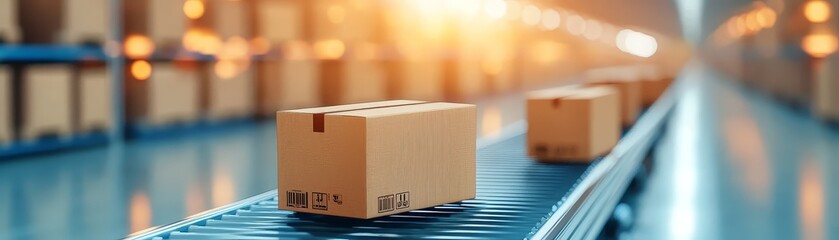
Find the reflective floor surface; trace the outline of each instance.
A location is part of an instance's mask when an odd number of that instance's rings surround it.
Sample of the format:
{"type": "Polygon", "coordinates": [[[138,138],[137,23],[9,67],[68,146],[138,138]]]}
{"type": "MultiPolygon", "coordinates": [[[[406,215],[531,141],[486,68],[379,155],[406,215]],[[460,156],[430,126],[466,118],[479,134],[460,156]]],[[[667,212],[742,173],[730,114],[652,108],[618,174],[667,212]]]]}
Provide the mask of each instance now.
{"type": "Polygon", "coordinates": [[[693,64],[684,71],[680,99],[668,125],[668,130],[657,148],[655,166],[649,182],[640,196],[635,229],[622,237],[635,239],[839,239],[839,177],[839,130],[830,128],[809,116],[805,111],[781,104],[767,95],[742,88],[698,64],[693,64]]]}

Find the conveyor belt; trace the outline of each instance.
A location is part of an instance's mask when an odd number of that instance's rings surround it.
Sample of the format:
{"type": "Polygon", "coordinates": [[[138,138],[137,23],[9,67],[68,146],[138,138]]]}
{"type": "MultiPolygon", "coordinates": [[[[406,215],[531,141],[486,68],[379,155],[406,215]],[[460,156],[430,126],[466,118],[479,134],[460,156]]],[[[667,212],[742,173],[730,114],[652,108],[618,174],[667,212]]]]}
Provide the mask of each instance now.
{"type": "Polygon", "coordinates": [[[277,191],[273,190],[218,209],[212,210],[169,225],[135,234],[128,239],[283,239],[338,238],[342,239],[365,238],[490,239],[551,238],[594,238],[614,206],[658,133],[672,104],[669,99],[667,103],[657,103],[621,141],[611,154],[590,164],[539,164],[525,155],[525,138],[522,129],[493,143],[479,141],[477,160],[477,197],[470,200],[368,220],[361,220],[290,212],[277,209],[277,191]]]}

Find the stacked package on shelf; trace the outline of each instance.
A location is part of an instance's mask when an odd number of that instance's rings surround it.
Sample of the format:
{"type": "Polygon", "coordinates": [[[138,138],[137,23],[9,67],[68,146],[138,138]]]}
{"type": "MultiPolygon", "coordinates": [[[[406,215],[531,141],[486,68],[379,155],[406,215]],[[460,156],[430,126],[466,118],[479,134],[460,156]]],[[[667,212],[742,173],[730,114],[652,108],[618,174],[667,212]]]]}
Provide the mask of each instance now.
{"type": "Polygon", "coordinates": [[[88,43],[103,44],[108,37],[110,22],[108,18],[109,7],[111,1],[107,0],[64,0],[64,6],[63,35],[64,42],[73,44],[84,43],[88,43]]]}
{"type": "Polygon", "coordinates": [[[238,118],[249,117],[255,112],[257,98],[253,97],[256,90],[255,83],[255,76],[251,67],[250,51],[241,52],[249,48],[247,38],[251,36],[248,26],[247,2],[223,0],[214,0],[210,2],[214,10],[211,15],[213,28],[225,45],[217,56],[218,60],[212,65],[207,68],[209,79],[207,83],[207,115],[212,119],[238,118]]]}
{"type": "Polygon", "coordinates": [[[0,42],[13,43],[19,41],[20,35],[19,29],[17,24],[17,0],[0,0],[0,42]]]}
{"type": "Polygon", "coordinates": [[[27,140],[34,140],[46,136],[61,136],[66,137],[73,133],[73,123],[72,118],[74,110],[72,103],[73,96],[72,85],[72,69],[67,65],[61,64],[49,65],[27,65],[23,71],[23,96],[22,100],[23,112],[23,119],[21,127],[21,138],[27,140]]]}
{"type": "Polygon", "coordinates": [[[78,130],[82,132],[98,131],[102,131],[111,127],[112,106],[111,95],[111,91],[109,82],[110,72],[103,66],[94,66],[92,67],[83,67],[79,68],[78,80],[79,88],[78,122],[78,130]]]}
{"type": "Polygon", "coordinates": [[[304,35],[304,9],[303,1],[288,1],[262,0],[257,2],[257,20],[258,27],[255,35],[265,39],[272,48],[279,49],[282,56],[280,60],[266,60],[258,62],[258,90],[259,114],[269,116],[273,116],[277,110],[317,106],[321,104],[319,96],[320,88],[319,78],[320,67],[312,52],[311,45],[303,41],[304,35]]]}
{"type": "Polygon", "coordinates": [[[12,112],[12,93],[11,84],[12,74],[9,67],[0,65],[0,145],[10,142],[13,138],[13,129],[12,125],[13,121],[12,112]]]}

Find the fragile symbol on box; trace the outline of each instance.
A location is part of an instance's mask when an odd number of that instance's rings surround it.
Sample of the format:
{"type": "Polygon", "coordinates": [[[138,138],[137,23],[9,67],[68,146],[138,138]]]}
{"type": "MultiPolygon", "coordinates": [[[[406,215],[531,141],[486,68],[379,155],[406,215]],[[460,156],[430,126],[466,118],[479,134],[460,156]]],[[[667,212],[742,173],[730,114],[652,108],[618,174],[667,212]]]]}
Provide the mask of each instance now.
{"type": "Polygon", "coordinates": [[[328,203],[329,199],[328,194],[324,193],[314,192],[312,194],[313,199],[312,200],[312,209],[324,210],[328,210],[328,203]]]}
{"type": "Polygon", "coordinates": [[[337,203],[338,205],[342,205],[343,201],[342,199],[342,195],[340,194],[333,194],[332,196],[333,202],[337,203]]]}
{"type": "Polygon", "coordinates": [[[410,205],[410,199],[409,192],[403,192],[395,195],[396,200],[396,209],[408,208],[410,205]]]}
{"type": "Polygon", "coordinates": [[[304,192],[295,190],[291,191],[287,191],[287,206],[297,208],[308,208],[308,192],[304,192]]]}

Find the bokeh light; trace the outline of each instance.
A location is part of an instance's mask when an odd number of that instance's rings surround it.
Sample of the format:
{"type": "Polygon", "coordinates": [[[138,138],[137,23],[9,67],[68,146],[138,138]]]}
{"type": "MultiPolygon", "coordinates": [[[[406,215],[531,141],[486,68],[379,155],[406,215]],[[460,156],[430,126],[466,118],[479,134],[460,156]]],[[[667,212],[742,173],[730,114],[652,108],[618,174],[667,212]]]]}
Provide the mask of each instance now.
{"type": "Polygon", "coordinates": [[[806,18],[810,21],[815,23],[819,23],[826,22],[830,18],[831,14],[831,8],[830,4],[826,1],[822,0],[811,0],[806,3],[804,7],[804,14],[806,18]]]}
{"type": "Polygon", "coordinates": [[[314,47],[314,51],[318,58],[323,59],[338,59],[342,57],[345,51],[345,46],[343,42],[339,40],[335,39],[331,39],[327,40],[322,40],[315,43],[314,47]]]}
{"type": "Polygon", "coordinates": [[[653,37],[643,33],[628,29],[624,29],[619,32],[616,41],[623,44],[618,44],[619,49],[627,53],[637,56],[646,58],[650,57],[656,53],[658,48],[657,40],[653,37]]]}
{"type": "Polygon", "coordinates": [[[543,12],[541,17],[541,21],[542,27],[546,30],[553,30],[557,29],[560,25],[561,24],[560,19],[560,14],[556,11],[552,9],[548,9],[543,12]]]}
{"type": "Polygon", "coordinates": [[[153,52],[155,47],[153,42],[147,37],[142,35],[129,35],[125,40],[124,49],[126,56],[130,58],[146,58],[150,56],[153,52]]]}
{"type": "Polygon", "coordinates": [[[186,16],[191,19],[196,19],[200,18],[204,15],[205,9],[204,3],[200,0],[186,0],[184,3],[183,7],[183,11],[186,16]]]}
{"type": "Polygon", "coordinates": [[[144,60],[135,60],[137,61],[133,61],[130,65],[130,71],[133,78],[140,81],[147,80],[151,75],[152,71],[152,67],[148,61],[144,60]]]}
{"type": "Polygon", "coordinates": [[[483,4],[485,14],[491,18],[496,19],[500,19],[504,17],[507,12],[508,5],[507,5],[506,1],[502,0],[488,0],[483,4]]]}
{"type": "Polygon", "coordinates": [[[802,49],[808,54],[813,57],[820,58],[825,57],[835,52],[839,46],[835,35],[828,33],[813,33],[815,34],[810,34],[804,37],[802,41],[802,49]]]}
{"type": "Polygon", "coordinates": [[[541,10],[537,7],[533,5],[526,5],[522,10],[522,20],[524,24],[532,26],[535,26],[540,23],[541,19],[541,10]]]}

